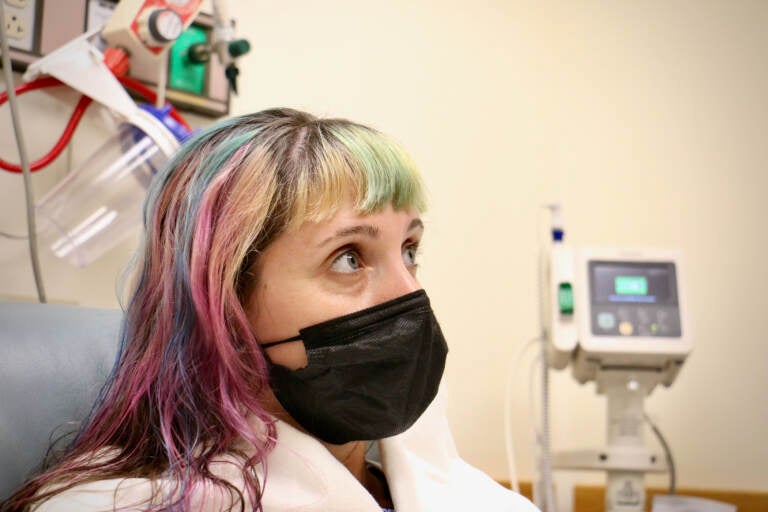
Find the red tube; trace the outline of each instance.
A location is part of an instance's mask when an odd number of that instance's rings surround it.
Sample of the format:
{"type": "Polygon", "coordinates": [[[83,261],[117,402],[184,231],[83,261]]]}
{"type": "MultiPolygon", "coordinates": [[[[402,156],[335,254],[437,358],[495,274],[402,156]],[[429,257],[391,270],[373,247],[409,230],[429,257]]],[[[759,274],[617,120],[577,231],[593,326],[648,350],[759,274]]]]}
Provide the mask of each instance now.
{"type": "MultiPolygon", "coordinates": [[[[78,102],[62,134],[51,150],[45,155],[36,161],[30,164],[30,171],[34,172],[47,166],[58,157],[70,141],[76,128],[83,116],[85,111],[93,100],[83,94],[78,102]]],[[[117,54],[113,59],[108,59],[108,63],[122,85],[144,97],[151,103],[156,103],[157,95],[153,90],[137,80],[124,75],[126,64],[125,56],[117,54]]],[[[17,95],[43,88],[64,85],[61,81],[53,77],[45,76],[27,83],[20,84],[15,88],[17,95]]],[[[10,172],[18,173],[22,172],[21,166],[6,161],[0,158],[0,168],[10,172]]],[[[171,106],[170,113],[171,117],[188,130],[193,130],[175,108],[171,106]]],[[[0,106],[6,102],[8,98],[6,90],[0,93],[0,106]]]]}
{"type": "MultiPolygon", "coordinates": [[[[92,99],[86,96],[82,96],[78,102],[62,134],[51,150],[45,155],[38,160],[30,164],[30,171],[34,172],[47,166],[60,155],[71,139],[85,111],[92,101],[92,99]]],[[[33,90],[61,85],[64,85],[59,80],[53,77],[42,77],[28,83],[23,83],[16,87],[17,94],[22,94],[33,90]]],[[[10,172],[18,173],[22,172],[21,166],[0,159],[0,168],[10,172]]],[[[7,92],[4,91],[0,96],[0,106],[7,101],[7,92]]]]}
{"type": "MultiPolygon", "coordinates": [[[[47,76],[38,78],[30,82],[23,83],[16,86],[15,88],[17,95],[30,91],[43,88],[63,85],[61,81],[53,77],[47,76]]],[[[7,91],[3,91],[0,95],[0,105],[4,104],[8,98],[7,91]]]]}

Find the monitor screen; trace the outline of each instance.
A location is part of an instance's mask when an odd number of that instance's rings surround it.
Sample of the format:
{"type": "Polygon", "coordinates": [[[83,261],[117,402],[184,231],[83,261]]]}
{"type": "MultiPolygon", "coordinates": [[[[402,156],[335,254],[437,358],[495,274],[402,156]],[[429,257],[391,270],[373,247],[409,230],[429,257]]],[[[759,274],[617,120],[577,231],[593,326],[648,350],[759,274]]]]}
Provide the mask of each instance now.
{"type": "Polygon", "coordinates": [[[648,262],[602,261],[589,261],[589,278],[592,334],[596,336],[625,336],[680,337],[681,331],[675,263],[669,262],[648,262]]]}

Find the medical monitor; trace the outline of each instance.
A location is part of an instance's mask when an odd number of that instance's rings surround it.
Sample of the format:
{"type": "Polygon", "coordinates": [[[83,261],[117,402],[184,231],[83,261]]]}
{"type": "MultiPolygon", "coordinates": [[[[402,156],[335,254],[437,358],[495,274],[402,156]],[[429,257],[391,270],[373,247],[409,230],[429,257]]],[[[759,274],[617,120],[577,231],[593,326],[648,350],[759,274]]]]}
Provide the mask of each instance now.
{"type": "Polygon", "coordinates": [[[576,308],[574,312],[578,326],[578,344],[573,362],[574,374],[579,381],[593,380],[599,369],[631,369],[660,373],[660,381],[670,385],[692,347],[685,303],[682,258],[678,251],[647,249],[578,249],[576,253],[575,284],[576,308]]]}

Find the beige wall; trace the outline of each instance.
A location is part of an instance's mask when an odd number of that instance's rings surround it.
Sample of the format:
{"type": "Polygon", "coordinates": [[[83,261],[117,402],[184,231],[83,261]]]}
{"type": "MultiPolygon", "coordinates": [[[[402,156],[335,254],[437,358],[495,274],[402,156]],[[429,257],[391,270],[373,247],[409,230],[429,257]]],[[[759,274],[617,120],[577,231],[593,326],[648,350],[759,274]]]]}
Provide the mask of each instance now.
{"type": "MultiPolygon", "coordinates": [[[[562,2],[351,1],[302,2],[229,0],[254,49],[242,62],[241,96],[232,103],[236,114],[284,104],[318,113],[345,116],[374,125],[401,140],[420,164],[431,192],[421,275],[451,346],[447,377],[450,388],[450,418],[461,451],[468,460],[497,478],[506,478],[502,421],[503,393],[511,356],[520,345],[537,334],[536,260],[542,223],[539,205],[554,198],[564,202],[569,241],[577,245],[615,245],[677,247],[685,251],[695,348],[673,388],[656,390],[646,404],[675,451],[680,486],[768,490],[768,404],[765,399],[768,340],[760,320],[768,308],[768,268],[762,260],[768,239],[759,202],[768,185],[768,98],[768,3],[760,1],[646,1],[562,2]]],[[[604,399],[563,372],[553,376],[553,445],[560,449],[596,447],[604,441],[604,399]]],[[[114,305],[114,280],[135,241],[130,241],[84,271],[44,258],[46,279],[51,297],[90,305],[114,305]]],[[[0,240],[0,295],[32,296],[34,287],[23,243],[0,240]]],[[[514,397],[519,470],[523,478],[532,478],[527,366],[522,369],[514,397]]],[[[20,232],[23,228],[20,178],[0,174],[0,230],[20,232]]],[[[26,102],[31,144],[41,151],[58,129],[48,126],[48,111],[31,100],[26,102]]],[[[14,156],[6,107],[0,119],[0,155],[14,156]]],[[[94,130],[78,136],[74,159],[99,141],[94,130]]],[[[67,166],[35,179],[40,192],[51,185],[67,166]]]]}

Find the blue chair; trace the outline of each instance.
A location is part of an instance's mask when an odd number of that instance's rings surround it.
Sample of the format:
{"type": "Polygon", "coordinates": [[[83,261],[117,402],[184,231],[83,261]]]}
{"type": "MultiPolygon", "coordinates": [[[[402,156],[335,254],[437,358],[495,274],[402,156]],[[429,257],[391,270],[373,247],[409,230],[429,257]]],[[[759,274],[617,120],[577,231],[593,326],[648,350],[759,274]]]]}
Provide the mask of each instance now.
{"type": "Polygon", "coordinates": [[[122,311],[46,304],[0,302],[0,501],[8,496],[42,461],[53,438],[75,430],[77,422],[87,415],[113,365],[117,350],[120,325],[122,317],[122,311]]]}

